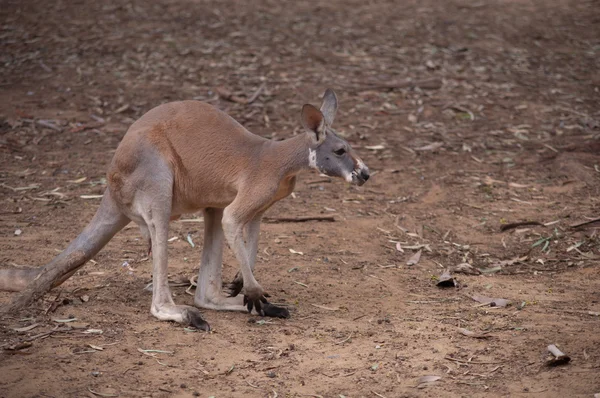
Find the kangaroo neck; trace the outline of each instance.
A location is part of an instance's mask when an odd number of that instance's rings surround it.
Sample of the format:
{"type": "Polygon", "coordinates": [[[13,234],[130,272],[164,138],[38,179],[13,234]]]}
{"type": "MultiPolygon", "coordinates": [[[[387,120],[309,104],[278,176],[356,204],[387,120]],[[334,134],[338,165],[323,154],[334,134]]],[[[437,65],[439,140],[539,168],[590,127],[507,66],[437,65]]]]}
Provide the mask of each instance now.
{"type": "Polygon", "coordinates": [[[311,141],[307,134],[300,134],[296,136],[282,141],[275,141],[271,147],[271,153],[281,161],[281,170],[285,176],[295,175],[304,170],[306,170],[312,167],[310,159],[311,153],[314,153],[314,149],[311,148],[311,141]]]}

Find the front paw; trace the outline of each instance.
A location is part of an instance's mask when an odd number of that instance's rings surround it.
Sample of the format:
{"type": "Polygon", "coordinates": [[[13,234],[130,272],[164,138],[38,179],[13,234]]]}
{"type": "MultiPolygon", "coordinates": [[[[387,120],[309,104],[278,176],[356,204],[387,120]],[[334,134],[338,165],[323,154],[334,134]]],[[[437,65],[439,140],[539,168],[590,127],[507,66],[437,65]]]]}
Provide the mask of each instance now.
{"type": "Polygon", "coordinates": [[[243,291],[244,298],[243,302],[245,306],[247,306],[248,311],[250,314],[254,308],[258,314],[262,316],[266,316],[263,309],[263,304],[269,303],[266,298],[270,296],[260,287],[255,288],[251,289],[244,288],[243,291]]]}
{"type": "Polygon", "coordinates": [[[243,279],[240,273],[238,272],[231,283],[227,284],[223,289],[229,296],[230,297],[234,297],[238,295],[242,290],[244,285],[243,284],[243,279]]]}

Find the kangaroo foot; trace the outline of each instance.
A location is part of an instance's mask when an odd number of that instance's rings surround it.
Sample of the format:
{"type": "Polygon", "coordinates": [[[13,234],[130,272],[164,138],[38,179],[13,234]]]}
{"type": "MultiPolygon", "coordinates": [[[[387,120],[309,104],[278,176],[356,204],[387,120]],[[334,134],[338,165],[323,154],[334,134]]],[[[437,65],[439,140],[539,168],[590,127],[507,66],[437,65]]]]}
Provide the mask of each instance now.
{"type": "Polygon", "coordinates": [[[155,317],[161,320],[168,320],[177,322],[187,326],[190,326],[200,330],[210,331],[210,326],[203,318],[199,310],[193,307],[181,305],[168,304],[158,305],[152,305],[151,312],[155,317]]]}

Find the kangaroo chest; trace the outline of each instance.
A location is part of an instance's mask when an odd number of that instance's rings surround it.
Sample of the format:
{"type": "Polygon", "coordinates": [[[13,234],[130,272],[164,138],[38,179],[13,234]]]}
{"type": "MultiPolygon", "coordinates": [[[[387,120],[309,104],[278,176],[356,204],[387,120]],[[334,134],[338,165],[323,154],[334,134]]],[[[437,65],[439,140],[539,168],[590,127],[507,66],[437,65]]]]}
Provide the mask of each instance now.
{"type": "Polygon", "coordinates": [[[290,195],[293,191],[295,187],[296,179],[296,175],[284,178],[279,184],[278,189],[272,202],[273,203],[282,199],[290,195]]]}

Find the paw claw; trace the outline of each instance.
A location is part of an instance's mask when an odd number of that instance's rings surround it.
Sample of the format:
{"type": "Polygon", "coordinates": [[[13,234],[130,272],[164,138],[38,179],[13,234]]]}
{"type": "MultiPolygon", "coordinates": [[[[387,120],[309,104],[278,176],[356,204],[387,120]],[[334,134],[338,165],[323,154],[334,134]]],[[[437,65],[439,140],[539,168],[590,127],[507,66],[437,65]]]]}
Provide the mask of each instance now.
{"type": "Polygon", "coordinates": [[[229,294],[229,297],[235,297],[239,295],[243,289],[244,285],[243,284],[243,280],[241,276],[238,272],[235,276],[232,282],[225,285],[223,289],[229,294]]]}

